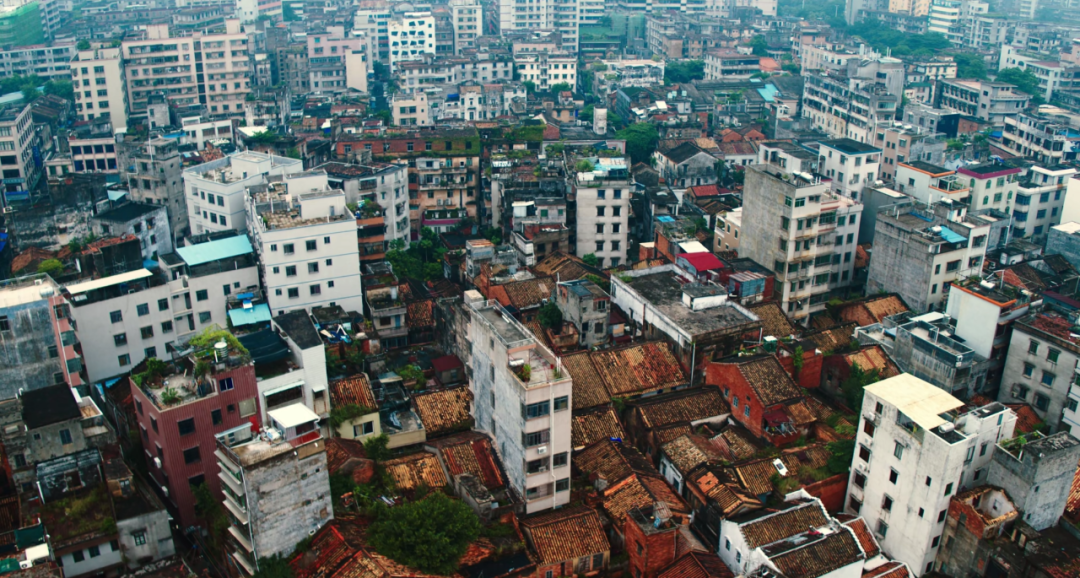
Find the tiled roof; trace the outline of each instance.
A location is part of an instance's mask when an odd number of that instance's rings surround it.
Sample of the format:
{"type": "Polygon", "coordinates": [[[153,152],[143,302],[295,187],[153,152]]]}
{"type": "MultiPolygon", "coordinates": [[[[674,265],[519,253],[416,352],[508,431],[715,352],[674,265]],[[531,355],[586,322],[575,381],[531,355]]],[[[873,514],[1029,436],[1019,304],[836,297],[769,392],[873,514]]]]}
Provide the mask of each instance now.
{"type": "Polygon", "coordinates": [[[638,404],[635,411],[641,416],[642,424],[649,429],[682,422],[690,422],[730,413],[730,408],[718,389],[710,387],[704,387],[657,398],[651,398],[638,404]]]}
{"type": "Polygon", "coordinates": [[[334,437],[325,439],[325,444],[327,460],[327,469],[330,474],[336,473],[345,463],[351,459],[366,459],[366,454],[361,441],[338,437],[334,437]]]}
{"type": "Polygon", "coordinates": [[[411,303],[407,306],[406,319],[407,323],[410,328],[429,327],[434,325],[433,305],[433,301],[429,300],[424,300],[411,303]]]}
{"type": "Polygon", "coordinates": [[[729,461],[738,461],[750,458],[758,452],[761,448],[750,432],[740,427],[731,426],[726,429],[718,435],[716,440],[719,444],[722,450],[726,449],[728,454],[729,461]]]}
{"type": "Polygon", "coordinates": [[[534,307],[539,307],[544,299],[550,299],[555,284],[553,279],[549,277],[541,277],[533,279],[508,283],[500,286],[506,293],[510,304],[520,311],[534,307]]]}
{"type": "Polygon", "coordinates": [[[851,342],[856,324],[854,323],[848,323],[804,335],[802,339],[811,341],[817,348],[824,352],[834,351],[839,348],[845,347],[851,342]]]}
{"type": "Polygon", "coordinates": [[[858,543],[849,532],[837,532],[810,544],[795,548],[783,554],[769,558],[786,578],[818,578],[845,566],[857,563],[865,558],[858,543]]]}
{"type": "Polygon", "coordinates": [[[690,552],[675,561],[659,573],[656,578],[733,578],[734,574],[715,553],[695,552],[690,552]]]}
{"type": "Polygon", "coordinates": [[[641,472],[652,474],[658,474],[650,461],[628,442],[615,443],[609,440],[601,440],[572,457],[574,466],[591,477],[606,480],[609,485],[615,484],[636,472],[641,472]]]}
{"type": "Polygon", "coordinates": [[[572,444],[573,449],[583,448],[595,442],[612,438],[624,439],[626,434],[614,410],[608,406],[593,411],[573,412],[571,428],[572,444]]]}
{"type": "Polygon", "coordinates": [[[1067,500],[1064,516],[1074,523],[1080,523],[1080,468],[1078,468],[1073,480],[1067,500]]]}
{"type": "Polygon", "coordinates": [[[761,404],[766,407],[773,406],[788,401],[802,397],[802,393],[791,377],[775,357],[771,355],[763,355],[743,362],[738,362],[739,371],[756,394],[761,404]]]}
{"type": "Polygon", "coordinates": [[[473,397],[467,385],[443,390],[438,390],[413,395],[413,402],[428,437],[453,431],[460,428],[471,420],[470,406],[473,397]]]}
{"type": "Polygon", "coordinates": [[[703,493],[715,502],[725,516],[732,515],[743,509],[757,509],[761,508],[761,502],[754,497],[747,494],[736,484],[728,481],[729,477],[713,468],[707,467],[693,471],[686,479],[686,483],[694,485],[703,493]]]}
{"type": "Polygon", "coordinates": [[[881,378],[882,379],[898,375],[900,371],[881,347],[877,345],[871,345],[854,352],[843,354],[843,356],[849,366],[858,364],[859,368],[865,372],[869,372],[873,370],[878,370],[881,378]]]}
{"type": "Polygon", "coordinates": [[[864,326],[882,322],[884,318],[892,315],[905,312],[909,310],[898,295],[893,294],[874,296],[838,306],[835,311],[835,316],[842,322],[853,322],[860,326],[864,326]]]}
{"type": "Polygon", "coordinates": [[[610,519],[620,526],[626,515],[631,511],[637,508],[646,508],[658,502],[665,502],[671,511],[677,513],[685,513],[689,511],[684,501],[676,494],[672,490],[662,478],[637,474],[619,483],[608,487],[604,492],[603,507],[610,519]]]}
{"type": "Polygon", "coordinates": [[[829,518],[819,501],[809,501],[783,511],[740,525],[740,529],[749,548],[753,549],[773,543],[807,531],[825,526],[829,523],[829,518]]]}
{"type": "MultiPolygon", "coordinates": [[[[779,474],[773,463],[773,458],[767,458],[737,465],[732,467],[734,474],[740,483],[753,495],[763,495],[773,491],[772,476],[779,474]]],[[[815,469],[825,466],[828,460],[829,453],[822,444],[793,450],[787,450],[777,458],[783,462],[788,471],[787,477],[797,476],[800,469],[804,467],[815,469]]]]}
{"type": "Polygon", "coordinates": [[[662,389],[672,388],[686,383],[686,376],[668,344],[663,342],[648,342],[620,349],[592,352],[591,358],[597,370],[604,379],[608,391],[611,396],[639,395],[662,389]]]}
{"type": "Polygon", "coordinates": [[[751,311],[761,319],[763,326],[763,337],[772,336],[779,338],[789,336],[797,332],[796,328],[784,313],[777,302],[765,302],[748,307],[751,311]]]}
{"type": "Polygon", "coordinates": [[[900,562],[891,561],[872,570],[865,572],[861,578],[910,578],[912,576],[908,570],[906,565],[900,562]]]}
{"type": "Polygon", "coordinates": [[[864,519],[859,516],[843,524],[852,529],[867,558],[872,558],[881,552],[879,545],[868,527],[864,519]]]}
{"type": "Polygon", "coordinates": [[[422,486],[432,489],[437,489],[448,485],[448,480],[437,457],[433,454],[426,452],[421,452],[389,460],[383,462],[384,469],[394,480],[397,489],[406,491],[415,490],[422,486]]]}
{"type": "Polygon", "coordinates": [[[472,474],[486,487],[491,491],[506,486],[504,478],[496,462],[494,450],[489,439],[484,435],[474,432],[466,432],[439,440],[436,445],[451,477],[464,473],[472,474]]]}
{"type": "Polygon", "coordinates": [[[582,557],[610,551],[610,546],[599,516],[592,508],[579,507],[565,510],[558,510],[530,518],[522,519],[520,523],[539,559],[540,563],[544,565],[575,560],[582,557]]]}
{"type": "Polygon", "coordinates": [[[375,410],[379,409],[378,404],[371,388],[368,376],[362,372],[353,376],[330,382],[329,386],[332,404],[336,407],[353,404],[375,410]]]}
{"type": "Polygon", "coordinates": [[[683,422],[654,429],[652,433],[655,437],[657,443],[661,445],[668,443],[684,435],[690,435],[694,433],[694,429],[689,422],[683,422]]]}
{"type": "Polygon", "coordinates": [[[685,474],[705,462],[721,459],[721,455],[711,441],[701,436],[693,435],[683,435],[661,446],[661,451],[680,473],[685,474]]]}
{"type": "Polygon", "coordinates": [[[384,578],[388,575],[364,550],[348,543],[338,528],[338,522],[334,520],[319,530],[312,540],[305,552],[296,555],[289,563],[295,578],[384,578]]]}
{"type": "Polygon", "coordinates": [[[593,364],[589,352],[581,352],[572,355],[568,355],[562,358],[563,365],[572,378],[572,403],[574,411],[582,409],[609,403],[611,399],[602,377],[593,364]]]}
{"type": "Polygon", "coordinates": [[[552,277],[558,276],[561,281],[567,281],[580,279],[590,274],[606,277],[602,271],[587,265],[578,258],[561,252],[553,252],[532,267],[536,274],[552,277]]]}

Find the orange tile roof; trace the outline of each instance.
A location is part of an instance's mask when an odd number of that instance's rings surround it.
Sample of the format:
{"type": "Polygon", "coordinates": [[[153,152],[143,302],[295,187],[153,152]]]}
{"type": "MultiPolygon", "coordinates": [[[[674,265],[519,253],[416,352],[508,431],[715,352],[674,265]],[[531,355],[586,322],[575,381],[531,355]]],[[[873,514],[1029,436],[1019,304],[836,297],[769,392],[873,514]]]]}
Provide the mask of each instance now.
{"type": "Polygon", "coordinates": [[[721,454],[709,439],[696,435],[682,435],[660,447],[661,451],[680,473],[685,474],[703,463],[722,459],[721,454]]]}
{"type": "Polygon", "coordinates": [[[777,302],[767,302],[758,304],[748,307],[754,314],[761,318],[763,326],[763,337],[772,336],[779,338],[789,336],[797,332],[796,328],[783,311],[777,302]]]}
{"type": "Polygon", "coordinates": [[[891,561],[887,563],[863,574],[861,578],[910,578],[912,576],[908,570],[906,565],[901,562],[891,561]]]}
{"type": "Polygon", "coordinates": [[[535,517],[522,519],[520,525],[528,538],[541,564],[546,565],[575,560],[585,556],[609,552],[611,548],[599,516],[594,510],[585,506],[545,513],[535,517]]]}
{"type": "Polygon", "coordinates": [[[651,429],[683,422],[690,422],[730,413],[730,408],[718,389],[711,387],[703,387],[680,392],[667,396],[646,399],[638,403],[635,410],[640,415],[643,427],[651,429]]]}
{"type": "Polygon", "coordinates": [[[1067,500],[1064,516],[1075,524],[1080,522],[1080,468],[1078,468],[1073,480],[1067,500]]]}
{"type": "Polygon", "coordinates": [[[451,477],[464,473],[472,474],[486,487],[491,491],[506,486],[505,480],[496,462],[494,450],[489,439],[484,435],[474,432],[467,432],[439,440],[436,445],[451,477]]]}
{"type": "Polygon", "coordinates": [[[330,395],[333,406],[357,405],[375,410],[379,409],[378,404],[371,388],[368,376],[364,372],[353,376],[329,382],[330,395]]]}
{"type": "Polygon", "coordinates": [[[845,526],[851,528],[865,553],[867,558],[872,558],[881,552],[880,547],[875,538],[869,529],[864,519],[858,517],[844,523],[845,526]]]}
{"type": "Polygon", "coordinates": [[[563,365],[572,379],[572,402],[574,411],[609,403],[611,399],[603,378],[594,366],[589,352],[581,352],[562,357],[563,365]]]}
{"type": "Polygon", "coordinates": [[[613,442],[609,440],[601,440],[574,455],[572,459],[574,466],[592,478],[605,480],[610,485],[618,483],[636,472],[641,472],[649,474],[658,474],[650,461],[628,442],[613,442]]]}
{"type": "Polygon", "coordinates": [[[620,527],[626,515],[633,509],[650,507],[657,502],[664,502],[673,513],[688,513],[689,509],[684,502],[667,484],[662,478],[639,474],[635,474],[617,484],[608,487],[604,492],[603,507],[610,518],[620,527]]]}
{"type": "Polygon", "coordinates": [[[336,473],[345,463],[351,459],[366,459],[366,454],[361,441],[338,437],[334,437],[325,439],[325,444],[327,459],[327,469],[330,474],[336,473]]]}
{"type": "Polygon", "coordinates": [[[550,298],[555,284],[553,279],[549,277],[542,277],[533,279],[508,283],[500,286],[506,294],[510,304],[520,311],[540,306],[542,301],[550,298]]]}
{"type": "Polygon", "coordinates": [[[687,380],[681,366],[666,342],[648,342],[620,349],[592,352],[591,357],[598,372],[604,379],[608,392],[612,396],[627,396],[638,395],[685,384],[687,380]]]}
{"type": "Polygon", "coordinates": [[[871,345],[854,352],[842,354],[849,367],[857,363],[859,368],[865,372],[874,370],[878,370],[881,378],[882,379],[899,375],[900,371],[887,354],[879,345],[871,345]]]}
{"type": "Polygon", "coordinates": [[[1044,426],[1046,422],[1041,419],[1030,405],[1024,404],[1011,404],[1007,406],[1014,410],[1017,416],[1017,420],[1015,426],[1016,431],[1020,433],[1029,433],[1044,426]]]}
{"type": "Polygon", "coordinates": [[[417,394],[413,395],[413,402],[428,437],[456,431],[464,427],[471,427],[471,414],[470,410],[472,398],[471,392],[467,385],[417,394]]]}
{"type": "Polygon", "coordinates": [[[856,323],[848,323],[811,333],[803,336],[802,339],[811,341],[816,347],[824,352],[830,352],[842,347],[846,347],[852,340],[856,323]]]}
{"type": "Polygon", "coordinates": [[[802,392],[791,377],[775,357],[771,355],[764,355],[736,363],[740,372],[757,395],[758,399],[763,406],[769,407],[803,397],[802,392]]]}
{"type": "Polygon", "coordinates": [[[606,277],[601,270],[593,268],[587,265],[577,257],[560,252],[553,252],[532,267],[537,274],[552,277],[557,276],[560,281],[567,281],[580,279],[590,274],[606,277]]]}
{"type": "Polygon", "coordinates": [[[656,578],[733,578],[734,574],[715,553],[695,552],[690,552],[675,561],[658,574],[656,578]]]}
{"type": "MultiPolygon", "coordinates": [[[[738,480],[751,494],[759,496],[773,491],[772,478],[779,473],[773,464],[773,458],[765,458],[737,465],[732,467],[734,474],[738,480]]],[[[814,469],[826,466],[830,454],[824,445],[815,445],[785,451],[778,457],[784,464],[788,471],[788,475],[782,477],[787,478],[799,475],[799,470],[804,467],[814,469]]]]}
{"type": "Polygon", "coordinates": [[[383,466],[387,473],[394,479],[397,489],[405,491],[415,490],[422,486],[432,489],[439,489],[449,484],[444,471],[437,457],[433,454],[426,452],[420,452],[415,454],[389,460],[383,462],[383,466]]]}
{"type": "Polygon", "coordinates": [[[753,436],[746,430],[740,427],[728,427],[715,438],[722,451],[727,450],[729,461],[737,461],[747,459],[756,454],[761,448],[753,436]]]}
{"type": "Polygon", "coordinates": [[[598,441],[613,438],[624,439],[626,434],[614,410],[610,406],[593,411],[573,412],[571,428],[572,444],[573,449],[582,448],[598,441]]]}
{"type": "Polygon", "coordinates": [[[407,306],[406,320],[410,328],[428,327],[434,325],[433,305],[433,301],[429,300],[424,300],[411,303],[407,306]]]}
{"type": "Polygon", "coordinates": [[[807,501],[783,511],[740,525],[740,531],[743,535],[749,548],[753,549],[773,543],[810,530],[822,527],[829,523],[829,516],[818,501],[807,501]]]}
{"type": "Polygon", "coordinates": [[[849,565],[858,563],[865,558],[855,537],[846,532],[837,532],[809,544],[798,547],[770,559],[786,578],[817,578],[849,565]]]}

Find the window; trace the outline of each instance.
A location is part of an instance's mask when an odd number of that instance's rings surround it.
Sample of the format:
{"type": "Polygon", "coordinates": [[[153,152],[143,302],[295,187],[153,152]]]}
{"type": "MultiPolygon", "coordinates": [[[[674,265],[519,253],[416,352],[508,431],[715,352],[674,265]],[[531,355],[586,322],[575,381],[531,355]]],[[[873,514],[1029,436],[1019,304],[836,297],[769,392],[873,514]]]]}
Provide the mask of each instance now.
{"type": "Polygon", "coordinates": [[[152,346],[144,349],[144,358],[156,358],[156,347],[152,346]]]}
{"type": "Polygon", "coordinates": [[[862,473],[856,472],[853,480],[856,486],[860,488],[865,488],[866,478],[862,473]]]}
{"type": "Polygon", "coordinates": [[[1047,359],[1048,360],[1053,363],[1057,363],[1060,354],[1059,350],[1052,348],[1048,348],[1047,359]]]}
{"type": "Polygon", "coordinates": [[[944,494],[946,496],[947,496],[951,495],[953,488],[953,483],[949,483],[946,487],[944,494]]]}
{"type": "Polygon", "coordinates": [[[205,290],[198,290],[196,293],[196,300],[199,301],[203,301],[208,300],[208,290],[203,289],[205,290]]]}
{"type": "Polygon", "coordinates": [[[1040,393],[1036,393],[1034,397],[1034,404],[1036,408],[1042,411],[1048,410],[1050,398],[1040,393]]]}
{"type": "Polygon", "coordinates": [[[883,521],[879,519],[877,526],[877,532],[883,539],[887,535],[888,525],[883,521]]]}
{"type": "Polygon", "coordinates": [[[1023,377],[1031,377],[1035,368],[1033,364],[1025,362],[1023,365],[1023,377]]]}
{"type": "Polygon", "coordinates": [[[210,312],[199,312],[199,322],[203,324],[211,322],[212,315],[210,312]]]}
{"type": "Polygon", "coordinates": [[[161,330],[163,334],[167,334],[173,331],[173,321],[165,321],[161,323],[161,330]]]}
{"type": "Polygon", "coordinates": [[[223,391],[221,392],[232,390],[234,387],[233,379],[231,378],[225,378],[218,380],[219,391],[223,391]]]}
{"type": "Polygon", "coordinates": [[[864,421],[864,425],[863,432],[872,437],[874,435],[875,427],[872,421],[867,420],[864,421]]]}
{"type": "Polygon", "coordinates": [[[568,491],[570,487],[570,478],[565,478],[563,479],[557,480],[555,484],[555,488],[556,492],[568,491]]]}
{"type": "Polygon", "coordinates": [[[534,474],[544,472],[548,470],[548,460],[547,457],[526,462],[526,474],[534,474]]]}
{"type": "Polygon", "coordinates": [[[871,451],[866,446],[860,445],[859,458],[866,462],[870,461],[871,455],[871,451]]]}
{"type": "Polygon", "coordinates": [[[555,398],[554,403],[554,411],[561,411],[565,410],[569,408],[568,403],[568,396],[561,396],[555,398]]]}
{"type": "Polygon", "coordinates": [[[861,508],[862,502],[852,495],[849,502],[849,508],[857,513],[860,512],[861,508]]]}
{"type": "Polygon", "coordinates": [[[547,400],[542,402],[535,403],[524,406],[524,415],[525,419],[533,419],[545,416],[550,414],[550,404],[547,400]]]}
{"type": "Polygon", "coordinates": [[[127,354],[123,354],[118,356],[118,364],[122,367],[130,365],[130,356],[127,354]]]}
{"type": "Polygon", "coordinates": [[[567,452],[561,452],[553,456],[552,467],[562,467],[568,465],[568,456],[567,452]]]}
{"type": "Polygon", "coordinates": [[[891,484],[896,484],[898,480],[899,474],[900,473],[895,470],[890,468],[889,480],[891,484]]]}
{"type": "Polygon", "coordinates": [[[525,447],[535,447],[547,443],[550,439],[550,434],[548,430],[542,430],[542,431],[523,434],[525,447]]]}
{"type": "Polygon", "coordinates": [[[289,277],[296,276],[296,266],[286,266],[286,276],[289,277]]]}
{"type": "Polygon", "coordinates": [[[72,437],[70,431],[67,429],[63,429],[58,432],[60,440],[63,445],[67,445],[72,443],[72,437]]]}
{"type": "Polygon", "coordinates": [[[85,560],[85,556],[83,552],[84,551],[79,550],[72,553],[72,557],[75,562],[81,562],[85,560]]]}
{"type": "Polygon", "coordinates": [[[317,242],[314,240],[309,240],[305,241],[305,247],[307,251],[316,251],[317,249],[317,242]]]}
{"type": "Polygon", "coordinates": [[[117,346],[127,345],[127,340],[126,333],[122,333],[113,336],[114,338],[114,344],[117,346]]]}
{"type": "Polygon", "coordinates": [[[143,339],[148,339],[153,338],[154,334],[152,326],[147,326],[140,329],[141,337],[143,339]]]}
{"type": "Polygon", "coordinates": [[[146,532],[141,530],[133,533],[132,535],[134,542],[135,546],[142,546],[146,544],[146,532]]]}
{"type": "Polygon", "coordinates": [[[160,311],[164,311],[169,309],[168,299],[164,299],[159,299],[157,303],[159,310],[160,311]]]}
{"type": "MultiPolygon", "coordinates": [[[[941,512],[940,510],[937,520],[938,523],[943,522],[945,519],[947,514],[947,510],[942,510],[941,512]]],[[[952,485],[953,484],[949,484],[950,489],[952,485]]]]}
{"type": "Polygon", "coordinates": [[[1055,374],[1048,372],[1044,370],[1042,373],[1041,384],[1047,387],[1053,387],[1056,378],[1055,374]]]}
{"type": "Polygon", "coordinates": [[[903,452],[904,450],[904,446],[898,442],[894,442],[894,456],[898,459],[902,459],[903,452]]]}
{"type": "Polygon", "coordinates": [[[297,288],[292,288],[288,289],[288,297],[291,298],[298,298],[299,296],[299,289],[297,288]]]}
{"type": "Polygon", "coordinates": [[[8,316],[0,316],[0,331],[11,331],[10,324],[10,320],[8,316]]]}
{"type": "Polygon", "coordinates": [[[885,495],[882,502],[882,510],[887,511],[891,511],[893,503],[893,499],[889,496],[885,495]]]}
{"type": "Polygon", "coordinates": [[[213,425],[222,425],[223,421],[221,409],[214,409],[211,413],[212,421],[213,425]]]}
{"type": "Polygon", "coordinates": [[[294,244],[290,243],[285,243],[287,244],[283,244],[283,250],[284,254],[294,254],[295,250],[294,248],[294,244]]]}
{"type": "Polygon", "coordinates": [[[180,435],[183,436],[191,434],[195,432],[195,422],[194,418],[187,418],[189,419],[182,420],[178,422],[178,430],[180,435]]]}
{"type": "Polygon", "coordinates": [[[1028,353],[1033,354],[1037,354],[1040,343],[1032,339],[1029,343],[1028,353]]]}
{"type": "Polygon", "coordinates": [[[308,263],[308,270],[309,274],[316,273],[320,272],[319,271],[319,264],[316,262],[311,262],[313,263],[308,263]]]}
{"type": "Polygon", "coordinates": [[[111,311],[110,314],[110,319],[111,323],[118,323],[122,321],[122,311],[111,311]]]}
{"type": "Polygon", "coordinates": [[[137,304],[137,312],[138,316],[144,316],[149,314],[149,308],[148,304],[137,304]]]}
{"type": "Polygon", "coordinates": [[[932,483],[932,477],[928,476],[925,479],[925,485],[928,487],[930,487],[932,483]]]}
{"type": "Polygon", "coordinates": [[[193,447],[183,451],[183,455],[185,464],[197,463],[201,461],[200,451],[198,446],[193,447]]]}

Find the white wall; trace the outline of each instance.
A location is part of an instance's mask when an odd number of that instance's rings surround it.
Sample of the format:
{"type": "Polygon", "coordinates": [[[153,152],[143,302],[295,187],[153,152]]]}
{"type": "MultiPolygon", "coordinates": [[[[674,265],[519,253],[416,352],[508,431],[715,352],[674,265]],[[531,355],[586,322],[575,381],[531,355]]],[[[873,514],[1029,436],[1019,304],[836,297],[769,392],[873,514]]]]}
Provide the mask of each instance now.
{"type": "Polygon", "coordinates": [[[109,541],[97,545],[100,554],[94,557],[90,556],[89,548],[85,548],[80,551],[84,558],[82,562],[76,562],[74,558],[74,552],[65,554],[61,558],[63,566],[64,576],[72,578],[95,572],[122,562],[122,554],[119,548],[113,549],[109,541]]]}
{"type": "Polygon", "coordinates": [[[996,334],[997,325],[1001,311],[999,307],[980,297],[969,293],[952,284],[949,295],[947,313],[950,317],[957,320],[956,335],[964,339],[966,345],[972,349],[976,354],[986,358],[990,356],[996,334]]]}

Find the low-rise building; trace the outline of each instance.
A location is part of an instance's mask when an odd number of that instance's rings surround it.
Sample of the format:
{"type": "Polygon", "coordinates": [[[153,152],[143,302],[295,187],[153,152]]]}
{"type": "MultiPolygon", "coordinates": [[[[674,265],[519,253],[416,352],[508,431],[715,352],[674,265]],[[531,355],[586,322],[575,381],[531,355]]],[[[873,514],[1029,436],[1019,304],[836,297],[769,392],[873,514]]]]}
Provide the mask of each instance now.
{"type": "Polygon", "coordinates": [[[1072,374],[1080,359],[1080,341],[1072,335],[1069,320],[1052,312],[1031,314],[1015,321],[998,397],[1002,403],[1029,403],[1051,431],[1060,431],[1071,428],[1061,422],[1063,411],[1073,408],[1076,403],[1070,396],[1070,390],[1073,386],[1072,374]]]}
{"type": "Polygon", "coordinates": [[[138,239],[144,260],[157,261],[159,255],[173,253],[173,240],[166,206],[134,202],[127,202],[96,215],[91,220],[91,228],[95,234],[102,237],[131,235],[138,239]]]}
{"type": "Polygon", "coordinates": [[[577,328],[580,346],[589,349],[606,344],[608,339],[608,331],[610,312],[610,297],[597,285],[590,280],[580,279],[558,283],[552,296],[562,313],[564,322],[570,322],[577,328]]]}
{"type": "Polygon", "coordinates": [[[1007,118],[1015,117],[1027,107],[1030,96],[1017,90],[1013,84],[973,79],[942,79],[940,90],[940,107],[949,110],[953,110],[965,115],[972,116],[991,122],[994,126],[1004,126],[1007,118]]]}
{"type": "Polygon", "coordinates": [[[1034,166],[1016,183],[1017,188],[1011,233],[1012,238],[1022,238],[1038,245],[1044,245],[1050,229],[1061,222],[1067,184],[1077,173],[1075,168],[1057,165],[1052,167],[1034,166]]]}

